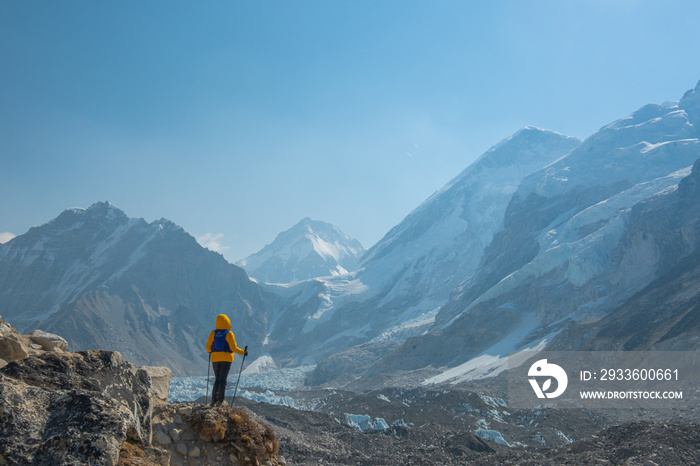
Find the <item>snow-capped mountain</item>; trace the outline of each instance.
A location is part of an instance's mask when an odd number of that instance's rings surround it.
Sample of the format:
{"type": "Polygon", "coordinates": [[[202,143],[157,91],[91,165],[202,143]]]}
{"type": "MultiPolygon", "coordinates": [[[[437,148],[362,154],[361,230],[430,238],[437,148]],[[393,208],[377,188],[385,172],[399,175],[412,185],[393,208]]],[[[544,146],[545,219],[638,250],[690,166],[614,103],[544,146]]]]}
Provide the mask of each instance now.
{"type": "Polygon", "coordinates": [[[289,283],[319,277],[345,275],[355,268],[365,249],[358,241],[348,236],[331,224],[306,218],[291,228],[279,234],[274,241],[258,252],[236,263],[245,269],[251,277],[263,282],[274,283],[289,283]]]}
{"type": "Polygon", "coordinates": [[[412,212],[371,249],[363,259],[357,278],[382,295],[381,307],[394,310],[410,306],[412,312],[398,320],[402,322],[434,309],[445,301],[456,286],[474,273],[485,249],[502,223],[505,210],[512,195],[526,176],[569,152],[581,143],[579,139],[534,127],[525,127],[490,149],[449,183],[412,212]]]}
{"type": "MultiPolygon", "coordinates": [[[[696,98],[698,88],[676,104],[648,105],[628,116],[603,128],[565,157],[526,178],[514,195],[506,213],[504,226],[487,250],[478,275],[463,294],[467,300],[476,293],[479,302],[515,289],[530,279],[543,277],[555,270],[563,272],[560,283],[574,299],[545,308],[538,306],[537,311],[540,317],[551,322],[574,311],[582,315],[605,313],[610,307],[647,284],[653,270],[650,263],[635,263],[644,257],[640,253],[614,277],[606,277],[607,287],[595,282],[596,277],[609,275],[613,260],[610,249],[618,244],[627,225],[630,209],[640,202],[676,188],[680,180],[690,174],[692,165],[700,156],[700,129],[691,123],[700,113],[700,100],[696,98]],[[601,285],[607,289],[601,293],[601,285]],[[590,294],[582,293],[589,288],[590,294]]],[[[444,324],[466,309],[459,306],[444,308],[437,322],[444,324]]]]}
{"type": "MultiPolygon", "coordinates": [[[[604,127],[564,157],[525,178],[513,195],[505,212],[503,224],[487,248],[474,275],[455,289],[449,301],[439,310],[430,333],[410,340],[372,370],[377,371],[423,367],[429,364],[455,366],[480,355],[502,355],[536,338],[551,339],[565,321],[602,317],[608,314],[658,278],[669,263],[680,261],[697,249],[698,197],[687,196],[685,207],[673,217],[679,224],[667,232],[640,229],[636,212],[644,206],[672,204],[680,182],[691,175],[691,168],[700,156],[700,84],[685,95],[680,102],[646,106],[631,115],[604,127]],[[510,349],[498,344],[513,335],[521,335],[510,349]]],[[[661,210],[652,210],[645,215],[644,225],[668,225],[668,220],[661,210]]]]}
{"type": "Polygon", "coordinates": [[[108,203],[97,203],[86,209],[68,209],[53,220],[29,231],[0,246],[0,315],[21,330],[37,328],[62,335],[73,350],[98,348],[121,351],[127,359],[139,364],[168,365],[177,374],[204,373],[208,364],[203,346],[218,314],[227,313],[242,337],[240,343],[259,349],[266,332],[266,306],[263,292],[241,269],[227,262],[218,254],[202,248],[193,237],[172,222],[162,219],[149,224],[145,220],[129,218],[119,209],[108,203]]]}
{"type": "Polygon", "coordinates": [[[526,127],[495,146],[410,214],[365,255],[358,270],[348,275],[323,278],[269,290],[287,296],[286,305],[279,306],[277,316],[271,320],[270,349],[280,344],[288,355],[315,360],[358,344],[372,341],[377,345],[367,353],[375,357],[392,348],[391,342],[421,333],[432,324],[438,308],[447,301],[453,288],[472,274],[492,236],[500,226],[508,201],[524,176],[559,158],[580,144],[578,139],[533,127],[526,127]],[[296,348],[299,333],[303,336],[304,346],[296,348]]]}

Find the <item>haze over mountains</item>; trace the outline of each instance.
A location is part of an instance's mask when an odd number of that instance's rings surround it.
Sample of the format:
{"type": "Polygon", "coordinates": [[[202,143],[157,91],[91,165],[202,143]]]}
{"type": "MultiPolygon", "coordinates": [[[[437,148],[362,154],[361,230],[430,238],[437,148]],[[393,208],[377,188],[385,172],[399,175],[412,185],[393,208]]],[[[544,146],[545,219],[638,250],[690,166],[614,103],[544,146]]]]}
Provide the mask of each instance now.
{"type": "MultiPolygon", "coordinates": [[[[356,376],[427,368],[453,369],[485,354],[498,358],[525,345],[543,343],[576,350],[621,345],[625,348],[697,349],[697,304],[697,258],[700,233],[700,167],[700,83],[677,103],[651,104],[605,127],[584,141],[530,126],[497,144],[417,208],[368,251],[331,225],[304,219],[259,252],[240,262],[254,281],[242,269],[198,245],[194,238],[166,219],[150,223],[129,217],[107,202],[84,209],[72,209],[0,246],[0,316],[23,331],[36,327],[63,335],[73,348],[117,349],[135,363],[168,364],[179,374],[201,374],[206,365],[202,343],[217,313],[229,313],[238,339],[256,354],[269,354],[279,364],[319,363],[309,380],[317,385],[356,376]],[[663,331],[639,323],[662,308],[663,331]]],[[[465,373],[454,373],[443,380],[459,380],[465,373]]]]}

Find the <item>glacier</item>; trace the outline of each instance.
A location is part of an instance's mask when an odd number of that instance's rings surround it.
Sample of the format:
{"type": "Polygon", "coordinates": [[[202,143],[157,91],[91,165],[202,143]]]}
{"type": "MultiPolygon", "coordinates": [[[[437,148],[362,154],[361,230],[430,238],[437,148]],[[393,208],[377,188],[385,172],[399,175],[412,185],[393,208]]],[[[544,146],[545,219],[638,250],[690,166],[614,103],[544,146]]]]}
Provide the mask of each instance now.
{"type": "MultiPolygon", "coordinates": [[[[288,392],[303,385],[306,377],[316,366],[310,365],[296,367],[259,371],[260,367],[255,368],[248,373],[244,370],[241,374],[237,395],[250,400],[294,407],[294,401],[289,397],[276,395],[274,391],[288,392]]],[[[206,396],[211,396],[211,392],[207,394],[207,376],[195,376],[193,377],[172,377],[170,384],[169,402],[188,402],[195,401],[206,396]]],[[[235,367],[235,363],[229,376],[225,397],[229,398],[233,395],[235,388],[234,372],[240,371],[240,366],[235,367]]],[[[210,392],[213,386],[214,377],[210,375],[208,385],[210,392]]]]}

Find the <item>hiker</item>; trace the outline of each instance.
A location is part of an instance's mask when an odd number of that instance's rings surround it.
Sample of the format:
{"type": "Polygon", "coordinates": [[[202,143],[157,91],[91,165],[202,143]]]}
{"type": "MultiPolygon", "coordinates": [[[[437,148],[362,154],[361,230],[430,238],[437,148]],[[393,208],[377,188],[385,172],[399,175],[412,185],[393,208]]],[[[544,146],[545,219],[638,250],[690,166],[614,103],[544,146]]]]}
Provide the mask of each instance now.
{"type": "Polygon", "coordinates": [[[234,357],[234,353],[241,355],[247,356],[247,349],[241,349],[237,347],[235,337],[231,329],[230,319],[225,314],[221,314],[216,317],[215,328],[209,335],[206,346],[207,352],[210,353],[210,358],[215,376],[215,381],[213,386],[211,406],[216,406],[221,405],[224,401],[227,379],[234,357]]]}

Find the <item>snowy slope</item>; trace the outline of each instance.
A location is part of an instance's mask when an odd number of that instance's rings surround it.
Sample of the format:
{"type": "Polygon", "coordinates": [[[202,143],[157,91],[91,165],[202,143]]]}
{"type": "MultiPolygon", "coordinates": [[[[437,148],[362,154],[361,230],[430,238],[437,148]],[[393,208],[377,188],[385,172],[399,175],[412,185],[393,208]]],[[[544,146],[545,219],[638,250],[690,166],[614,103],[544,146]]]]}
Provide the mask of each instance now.
{"type": "MultiPolygon", "coordinates": [[[[700,346],[700,322],[698,318],[700,307],[700,212],[700,157],[692,169],[692,173],[678,184],[678,188],[636,205],[630,215],[629,226],[621,243],[635,245],[635,249],[641,251],[653,252],[656,258],[655,278],[651,283],[603,318],[595,321],[580,321],[569,324],[552,344],[552,350],[624,350],[645,351],[654,350],[667,351],[672,350],[697,351],[700,346]]],[[[632,261],[632,256],[624,262],[632,261]]]]}
{"type": "MultiPolygon", "coordinates": [[[[279,367],[320,362],[321,358],[363,345],[364,355],[383,347],[367,373],[444,366],[449,371],[431,381],[461,380],[475,374],[477,356],[499,371],[505,349],[538,348],[566,322],[598,319],[650,285],[666,267],[698,248],[697,217],[676,215],[672,234],[650,233],[649,225],[668,226],[667,209],[647,209],[643,221],[634,216],[641,206],[660,206],[674,198],[700,155],[700,84],[676,103],[649,105],[605,127],[584,141],[528,126],[495,146],[417,208],[359,260],[362,247],[330,225],[305,219],[260,252],[242,262],[254,278],[271,283],[257,284],[218,254],[202,249],[192,237],[166,219],[150,223],[130,218],[109,203],[98,203],[88,209],[69,209],[52,221],[0,246],[0,314],[22,330],[41,325],[72,340],[72,347],[118,348],[134,361],[147,356],[179,366],[182,373],[206,367],[200,346],[216,313],[228,312],[242,331],[240,344],[250,346],[252,355],[269,354],[279,367]]],[[[255,367],[265,368],[269,361],[263,357],[255,367]]]]}
{"type": "Polygon", "coordinates": [[[522,180],[529,174],[558,159],[579,145],[578,139],[533,127],[526,127],[493,147],[444,187],[429,198],[394,228],[364,256],[359,270],[347,277],[320,279],[322,300],[316,312],[307,315],[303,330],[307,341],[313,342],[315,352],[329,352],[369,340],[382,341],[405,338],[422,332],[432,324],[438,308],[447,300],[452,289],[473,273],[493,235],[501,225],[508,202],[522,180]]]}
{"type": "MultiPolygon", "coordinates": [[[[606,126],[565,157],[526,178],[515,194],[508,208],[506,223],[487,252],[478,277],[470,284],[471,290],[464,293],[472,305],[503,295],[539,277],[554,273],[562,279],[560,283],[578,289],[575,294],[562,303],[537,309],[543,321],[558,320],[558,315],[576,311],[584,315],[590,312],[602,313],[646,284],[653,271],[653,264],[640,262],[638,266],[610,275],[615,258],[612,254],[625,229],[629,210],[637,203],[674,189],[682,178],[690,174],[690,169],[700,154],[699,131],[691,122],[700,112],[700,107],[694,90],[676,104],[648,105],[627,117],[606,126]],[[584,292],[588,283],[594,288],[589,295],[584,292]],[[607,290],[601,293],[601,285],[607,290]],[[597,283],[598,278],[606,283],[597,283]]],[[[438,320],[442,325],[468,308],[446,306],[438,320]]],[[[636,257],[643,262],[643,250],[636,257]]]]}
{"type": "MultiPolygon", "coordinates": [[[[490,149],[448,184],[432,196],[410,214],[367,253],[362,262],[362,270],[358,275],[362,281],[375,288],[388,288],[382,300],[382,306],[391,306],[393,302],[403,302],[406,297],[418,294],[426,301],[441,303],[458,283],[469,277],[476,269],[484,250],[502,223],[506,207],[521,181],[528,175],[569,152],[581,143],[578,139],[533,127],[525,127],[490,149]]],[[[430,311],[431,306],[418,306],[421,312],[430,311]]]]}
{"type": "MultiPolygon", "coordinates": [[[[630,235],[635,207],[654,201],[663,204],[673,199],[680,182],[691,174],[691,166],[700,156],[700,132],[695,124],[700,121],[700,85],[687,93],[680,102],[646,106],[631,115],[604,127],[564,157],[526,177],[514,194],[505,212],[503,225],[487,248],[474,275],[456,288],[448,301],[436,315],[434,326],[429,334],[412,340],[387,358],[375,371],[440,364],[454,366],[467,363],[487,349],[535,322],[534,335],[553,323],[601,317],[653,282],[662,268],[661,259],[686,254],[696,245],[691,232],[700,219],[692,217],[682,220],[688,224],[675,227],[684,234],[672,234],[660,241],[646,234],[630,235]],[[428,359],[420,350],[428,346],[436,348],[428,359]]],[[[660,212],[655,220],[653,211],[646,222],[669,223],[660,212]]],[[[535,338],[531,336],[520,342],[521,346],[535,338]]]]}
{"type": "Polygon", "coordinates": [[[346,274],[355,268],[365,249],[358,241],[346,235],[336,227],[330,224],[305,218],[293,227],[278,235],[275,240],[260,251],[236,263],[246,270],[251,277],[264,282],[273,283],[289,283],[313,278],[346,274]]]}

